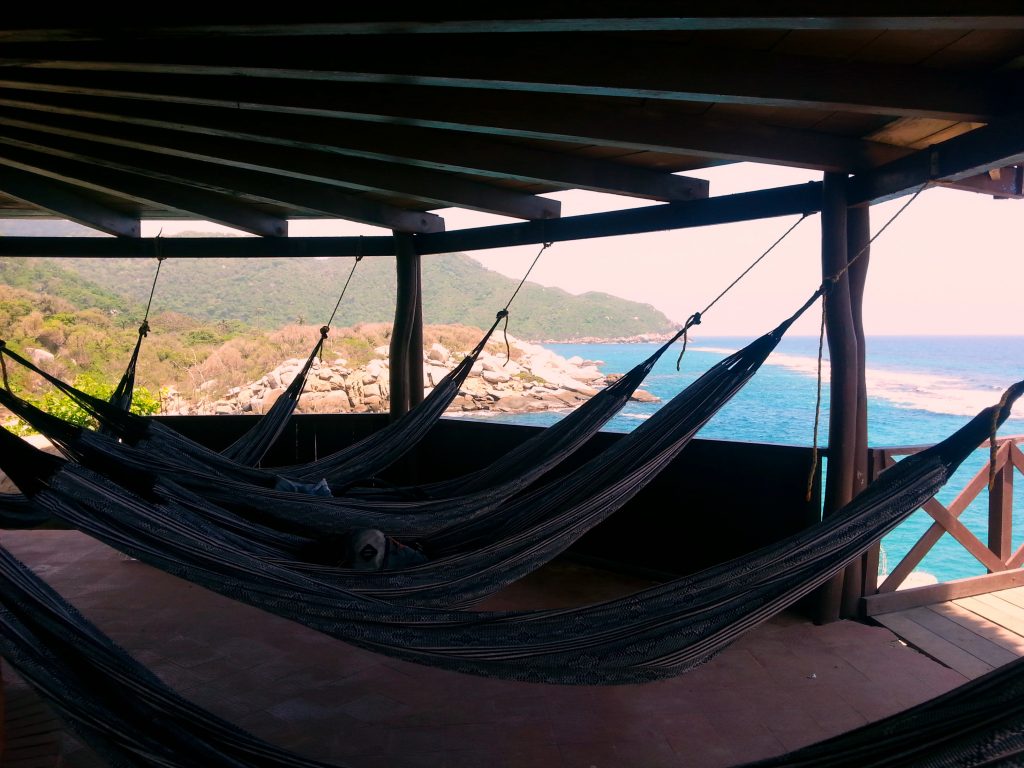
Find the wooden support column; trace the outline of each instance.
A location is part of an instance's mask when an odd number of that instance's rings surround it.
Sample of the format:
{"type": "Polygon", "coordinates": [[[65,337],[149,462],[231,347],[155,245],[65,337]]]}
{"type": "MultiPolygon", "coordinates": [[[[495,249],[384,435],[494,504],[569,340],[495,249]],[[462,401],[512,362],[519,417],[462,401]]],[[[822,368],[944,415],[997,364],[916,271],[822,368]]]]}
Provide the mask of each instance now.
{"type": "Polygon", "coordinates": [[[397,289],[395,318],[389,350],[390,366],[390,412],[393,419],[399,417],[422,400],[423,384],[422,349],[422,305],[420,293],[420,257],[416,252],[412,236],[406,233],[395,232],[397,289]]]}
{"type": "MultiPolygon", "coordinates": [[[[853,474],[851,498],[857,496],[867,485],[869,472],[867,410],[866,366],[866,342],[863,323],[863,302],[870,256],[870,207],[863,206],[847,208],[847,260],[854,260],[849,271],[849,289],[853,329],[857,345],[855,378],[857,387],[853,474]]],[[[872,586],[877,581],[878,549],[874,548],[846,568],[841,611],[843,617],[858,616],[860,601],[869,582],[872,586]]]]}
{"type": "MultiPolygon", "coordinates": [[[[849,275],[844,273],[827,296],[825,319],[831,370],[828,457],[823,510],[823,515],[828,516],[852,498],[854,485],[856,454],[858,383],[858,346],[853,317],[849,275]]],[[[840,272],[847,264],[847,214],[846,175],[837,173],[826,173],[824,177],[822,216],[822,275],[827,278],[840,272]]],[[[840,618],[844,578],[842,572],[820,589],[816,620],[821,624],[840,618]]]]}

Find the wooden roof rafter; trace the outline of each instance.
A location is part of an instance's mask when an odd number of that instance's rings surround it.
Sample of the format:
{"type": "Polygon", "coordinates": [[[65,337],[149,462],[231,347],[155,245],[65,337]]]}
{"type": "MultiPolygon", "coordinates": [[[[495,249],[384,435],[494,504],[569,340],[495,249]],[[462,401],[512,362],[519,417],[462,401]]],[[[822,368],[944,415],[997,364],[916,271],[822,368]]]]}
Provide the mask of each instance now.
{"type": "Polygon", "coordinates": [[[182,78],[140,78],[136,76],[82,77],[80,73],[65,73],[58,77],[32,77],[30,73],[0,72],[0,94],[0,99],[11,105],[44,111],[60,110],[58,99],[96,97],[103,101],[99,111],[133,114],[134,102],[214,107],[234,112],[265,112],[296,120],[299,115],[529,139],[563,142],[692,156],[704,159],[690,167],[743,160],[838,171],[868,168],[906,154],[893,146],[851,137],[750,121],[688,114],[676,116],[653,105],[625,102],[610,104],[547,94],[478,92],[468,100],[462,92],[436,88],[427,100],[405,85],[375,88],[348,84],[290,83],[286,90],[274,90],[258,80],[215,78],[192,82],[182,78]],[[127,107],[111,105],[106,99],[125,100],[127,107]],[[34,94],[27,97],[15,94],[24,91],[34,94]]]}
{"type": "Polygon", "coordinates": [[[847,111],[896,116],[921,116],[987,121],[998,109],[1005,86],[996,78],[910,66],[818,56],[803,56],[737,48],[731,49],[615,35],[597,35],[588,40],[588,57],[580,57],[574,47],[550,34],[512,40],[506,49],[498,39],[456,35],[439,45],[435,39],[411,37],[392,49],[382,50],[377,39],[352,38],[342,47],[309,46],[302,40],[283,39],[270,47],[261,40],[240,39],[227,48],[220,41],[194,40],[184,51],[177,41],[151,40],[136,44],[26,46],[26,57],[0,57],[0,65],[13,69],[102,73],[168,74],[192,77],[231,77],[385,85],[399,83],[425,88],[478,89],[653,99],[705,103],[746,104],[847,111]],[[594,69],[594,61],[614,61],[617,66],[594,69]]]}
{"type": "MultiPolygon", "coordinates": [[[[64,123],[69,135],[83,132],[89,122],[103,121],[123,126],[136,126],[316,151],[375,160],[400,160],[417,167],[548,185],[564,189],[584,189],[668,202],[707,197],[708,185],[706,181],[617,162],[548,151],[493,139],[479,133],[467,133],[454,142],[448,131],[397,124],[377,124],[312,115],[300,117],[263,111],[257,123],[249,110],[167,104],[155,101],[123,100],[104,109],[102,104],[79,96],[56,96],[36,93],[26,98],[14,98],[0,89],[0,108],[15,110],[26,120],[39,113],[84,119],[78,122],[64,123]]],[[[111,140],[118,130],[103,124],[94,134],[111,140]]],[[[164,147],[183,143],[169,136],[164,147]]]]}

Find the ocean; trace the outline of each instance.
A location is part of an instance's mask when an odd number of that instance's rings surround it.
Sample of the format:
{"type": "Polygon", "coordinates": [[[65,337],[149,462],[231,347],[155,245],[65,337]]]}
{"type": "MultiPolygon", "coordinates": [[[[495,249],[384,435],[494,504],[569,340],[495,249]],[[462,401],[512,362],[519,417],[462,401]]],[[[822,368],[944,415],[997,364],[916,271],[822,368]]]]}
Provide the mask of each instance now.
{"type": "MultiPolygon", "coordinates": [[[[1024,377],[1024,336],[924,337],[882,337],[868,338],[867,374],[869,397],[869,434],[872,447],[919,445],[937,442],[954,431],[982,408],[995,403],[1006,386],[1024,377]]],[[[698,437],[795,445],[811,445],[816,391],[817,337],[786,337],[751,382],[699,433],[698,437]]],[[[667,401],[713,364],[750,341],[746,338],[700,337],[689,344],[679,372],[675,370],[678,347],[664,354],[642,388],[667,401]]],[[[550,344],[546,346],[566,358],[576,356],[601,362],[604,373],[625,372],[656,349],[655,344],[550,344]]],[[[917,569],[942,581],[986,573],[984,568],[946,533],[917,569]]],[[[882,571],[894,567],[931,523],[931,518],[920,510],[882,541],[882,571]]],[[[946,505],[988,460],[987,448],[974,453],[937,498],[946,505]]],[[[627,433],[657,410],[659,403],[631,403],[605,429],[627,433]]],[[[967,527],[984,542],[987,537],[987,493],[983,493],[960,517],[967,527]]],[[[561,412],[522,414],[490,414],[478,416],[494,421],[545,426],[564,416],[561,412]]],[[[1024,482],[1019,474],[1015,480],[1013,547],[1024,544],[1024,482]]],[[[999,435],[1024,434],[1024,404],[1019,403],[999,435]]],[[[823,415],[818,444],[827,442],[827,418],[823,415]]],[[[823,390],[823,414],[827,413],[828,389],[823,390]]]]}

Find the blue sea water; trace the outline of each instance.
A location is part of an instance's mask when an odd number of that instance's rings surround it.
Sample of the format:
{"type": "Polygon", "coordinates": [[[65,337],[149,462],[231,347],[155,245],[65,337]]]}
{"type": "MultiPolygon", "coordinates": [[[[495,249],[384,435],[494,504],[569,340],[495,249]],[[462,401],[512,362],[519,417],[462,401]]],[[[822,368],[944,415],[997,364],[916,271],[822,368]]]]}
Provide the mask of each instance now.
{"type": "MultiPolygon", "coordinates": [[[[937,442],[952,433],[981,408],[995,403],[1006,386],[1024,377],[1024,336],[930,337],[886,337],[868,338],[869,441],[873,447],[920,445],[937,442]]],[[[795,445],[811,445],[816,394],[817,337],[787,337],[749,384],[702,431],[699,437],[795,445]]],[[[669,350],[648,377],[643,388],[666,401],[717,361],[751,341],[747,338],[699,338],[690,342],[678,373],[675,367],[678,350],[669,350]]],[[[549,348],[566,358],[574,356],[601,361],[604,372],[624,372],[655,350],[656,344],[550,344],[549,348]]],[[[917,568],[943,581],[985,573],[985,569],[946,533],[917,568]]],[[[883,540],[882,568],[893,568],[933,521],[921,510],[883,540]]],[[[937,498],[947,505],[974,474],[986,466],[988,451],[980,450],[974,453],[937,498]]],[[[630,403],[606,428],[612,431],[629,432],[656,411],[660,403],[630,403]]],[[[987,539],[987,491],[962,514],[961,521],[985,543],[987,539]]],[[[546,426],[565,415],[561,412],[493,415],[482,417],[498,421],[546,426]]],[[[1024,544],[1024,483],[1018,474],[1015,482],[1013,546],[1024,544]]],[[[1019,403],[1000,435],[1024,434],[1024,404],[1019,403]]],[[[822,419],[818,444],[827,442],[827,418],[822,419]]],[[[823,387],[823,414],[828,412],[828,386],[823,387]]]]}

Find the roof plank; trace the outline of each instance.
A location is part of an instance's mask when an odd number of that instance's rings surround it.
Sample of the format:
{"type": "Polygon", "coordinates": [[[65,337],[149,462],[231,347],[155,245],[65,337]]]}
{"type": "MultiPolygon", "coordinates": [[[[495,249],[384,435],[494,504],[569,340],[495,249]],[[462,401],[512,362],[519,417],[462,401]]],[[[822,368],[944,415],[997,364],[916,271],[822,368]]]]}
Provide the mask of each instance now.
{"type": "Polygon", "coordinates": [[[890,115],[985,121],[998,111],[1003,90],[991,79],[964,72],[953,73],[912,66],[719,47],[703,47],[628,36],[594,36],[587,39],[587,55],[581,57],[572,36],[512,35],[504,36],[466,36],[447,39],[443,46],[428,38],[408,38],[399,45],[383,47],[374,39],[354,38],[342,46],[310,46],[301,39],[284,38],[271,47],[256,39],[194,40],[184,50],[178,41],[149,41],[119,44],[29,47],[26,57],[8,56],[0,60],[6,68],[210,76],[238,76],[295,81],[342,82],[384,85],[398,82],[423,87],[517,91],[835,110],[890,115]],[[594,65],[598,62],[616,62],[614,67],[594,65]]]}
{"type": "MultiPolygon", "coordinates": [[[[264,172],[287,178],[365,191],[391,193],[418,198],[437,207],[457,206],[531,220],[557,217],[561,211],[558,201],[484,184],[452,175],[416,168],[393,167],[381,162],[319,153],[308,150],[280,146],[271,148],[255,143],[209,136],[193,136],[185,143],[176,132],[153,128],[110,126],[103,124],[89,126],[87,122],[51,117],[21,120],[0,112],[0,125],[5,135],[56,151],[65,151],[95,158],[104,154],[97,143],[213,163],[227,167],[264,172]]],[[[134,158],[143,172],[151,161],[145,154],[134,154],[134,158]]]]}
{"type": "Polygon", "coordinates": [[[148,204],[171,208],[256,235],[271,237],[283,237],[287,235],[287,221],[249,206],[240,204],[228,197],[164,181],[45,155],[11,145],[0,137],[0,164],[61,181],[77,186],[117,195],[148,204]]]}
{"type": "MultiPolygon", "coordinates": [[[[278,113],[288,116],[305,115],[539,139],[699,156],[715,160],[766,162],[823,170],[852,171],[877,166],[907,153],[886,144],[820,132],[775,126],[750,120],[711,118],[700,115],[671,115],[649,105],[595,103],[589,100],[540,94],[478,92],[468,100],[463,93],[438,89],[428,98],[407,86],[375,87],[333,83],[289,83],[288,89],[274,89],[267,82],[218,78],[195,82],[183,78],[98,74],[87,78],[75,73],[36,73],[4,71],[0,76],[0,88],[40,93],[75,94],[106,99],[183,104],[278,113]]],[[[120,106],[106,103],[97,108],[116,113],[120,106]]]]}
{"type": "Polygon", "coordinates": [[[115,236],[138,239],[141,235],[140,219],[102,204],[84,194],[76,187],[8,166],[0,166],[0,192],[21,201],[87,227],[115,236]]]}
{"type": "Polygon", "coordinates": [[[0,106],[82,118],[323,151],[377,160],[398,160],[418,167],[544,184],[566,189],[575,188],[669,202],[708,196],[708,182],[701,180],[622,163],[583,157],[499,141],[474,132],[453,137],[451,131],[402,125],[374,124],[316,116],[301,116],[264,113],[256,124],[246,111],[128,101],[98,105],[95,99],[37,94],[27,100],[0,95],[0,106]]]}

